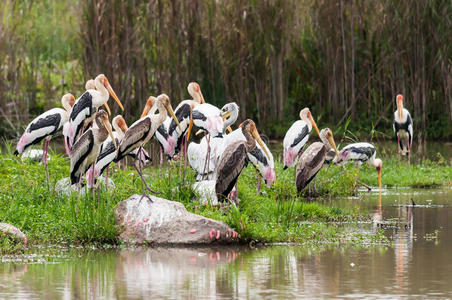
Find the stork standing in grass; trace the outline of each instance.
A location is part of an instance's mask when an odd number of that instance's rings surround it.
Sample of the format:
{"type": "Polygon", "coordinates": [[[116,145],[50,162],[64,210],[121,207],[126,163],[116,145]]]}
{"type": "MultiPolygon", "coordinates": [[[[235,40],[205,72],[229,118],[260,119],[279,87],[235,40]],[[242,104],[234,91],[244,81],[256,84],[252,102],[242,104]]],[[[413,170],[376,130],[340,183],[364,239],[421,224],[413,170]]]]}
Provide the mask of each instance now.
{"type": "MultiPolygon", "coordinates": [[[[99,110],[95,116],[95,120],[97,127],[90,128],[76,141],[71,150],[70,155],[70,159],[71,163],[70,168],[71,185],[77,184],[80,192],[81,178],[90,167],[95,163],[100,151],[102,143],[106,140],[109,134],[112,139],[115,147],[117,147],[112,131],[110,121],[109,123],[108,114],[103,110],[99,110]]],[[[92,187],[94,183],[94,172],[91,172],[87,178],[87,180],[92,187]]]]}
{"type": "MultiPolygon", "coordinates": [[[[162,94],[157,97],[149,97],[144,110],[140,119],[135,122],[129,127],[120,143],[116,159],[119,161],[128,154],[138,148],[138,155],[139,155],[143,146],[153,137],[159,126],[163,123],[167,116],[167,111],[175,120],[178,127],[179,123],[170,104],[169,96],[162,94]],[[159,113],[157,114],[152,114],[154,105],[159,113]]],[[[142,173],[142,165],[138,159],[138,167],[136,164],[135,166],[140,176],[142,183],[142,195],[141,199],[146,196],[151,201],[150,197],[145,193],[148,191],[155,193],[148,185],[144,179],[142,173]]]]}
{"type": "Polygon", "coordinates": [[[413,124],[412,119],[408,110],[403,107],[403,96],[399,93],[396,98],[397,104],[397,109],[394,113],[394,117],[393,126],[394,132],[397,138],[399,159],[401,155],[408,155],[408,162],[410,162],[410,153],[413,137],[413,124]]]}
{"type": "MultiPolygon", "coordinates": [[[[345,162],[353,162],[359,166],[360,166],[364,163],[376,168],[378,179],[379,189],[381,193],[381,176],[382,160],[376,157],[376,151],[375,146],[369,143],[363,142],[346,145],[343,149],[339,151],[339,156],[332,160],[336,163],[345,162]]],[[[355,186],[357,179],[357,174],[355,180],[355,186]]]]}
{"type": "Polygon", "coordinates": [[[124,110],[122,105],[112,88],[104,74],[100,74],[94,79],[95,89],[89,89],[77,99],[70,113],[68,124],[63,132],[65,138],[66,152],[70,151],[78,136],[83,133],[83,128],[87,125],[85,120],[92,117],[100,106],[104,105],[109,112],[109,109],[107,103],[110,94],[118,104],[122,110],[124,110]]]}
{"type": "MultiPolygon", "coordinates": [[[[334,140],[332,132],[329,128],[324,128],[320,133],[320,137],[323,142],[314,142],[304,151],[300,157],[298,165],[296,169],[295,180],[298,193],[308,185],[314,178],[314,181],[318,172],[319,172],[326,160],[328,155],[329,151],[332,150],[339,156],[334,140]]],[[[314,195],[316,191],[315,188],[315,180],[314,182],[314,195]]]]}
{"type": "Polygon", "coordinates": [[[240,126],[245,137],[247,141],[237,141],[227,146],[220,158],[216,173],[216,177],[215,192],[219,201],[224,201],[224,200],[232,190],[237,181],[242,171],[246,166],[248,162],[247,154],[256,148],[256,141],[266,153],[266,148],[265,148],[257,130],[255,124],[251,119],[246,119],[240,126]]]}
{"type": "Polygon", "coordinates": [[[309,134],[313,126],[320,136],[319,130],[315,122],[309,109],[305,108],[300,111],[300,120],[294,122],[287,132],[284,138],[283,143],[284,150],[283,154],[284,164],[284,170],[292,166],[296,163],[296,159],[299,154],[301,154],[303,148],[306,144],[309,138],[309,134]]]}
{"type": "Polygon", "coordinates": [[[61,102],[64,109],[60,108],[54,108],[45,112],[31,121],[22,135],[16,147],[14,154],[17,155],[21,154],[32,145],[39,143],[44,139],[42,161],[45,166],[47,179],[49,182],[49,178],[47,162],[47,156],[50,140],[54,134],[56,134],[61,127],[68,121],[69,116],[69,112],[74,104],[75,100],[74,96],[69,93],[62,96],[61,102]]]}
{"type": "MultiPolygon", "coordinates": [[[[106,168],[106,187],[108,187],[107,181],[108,181],[109,170],[109,166],[115,159],[117,155],[117,148],[114,144],[119,145],[123,138],[128,128],[126,123],[124,119],[121,115],[117,115],[112,121],[113,130],[113,136],[115,140],[115,144],[109,135],[107,138],[102,144],[100,152],[95,164],[94,167],[89,170],[88,173],[94,172],[93,176],[96,178],[102,174],[106,168]]],[[[143,148],[142,155],[137,159],[141,159],[143,164],[146,164],[150,159],[148,154],[143,148]]],[[[139,149],[136,149],[128,154],[135,159],[139,149]]],[[[88,177],[91,175],[89,173],[88,177]]]]}

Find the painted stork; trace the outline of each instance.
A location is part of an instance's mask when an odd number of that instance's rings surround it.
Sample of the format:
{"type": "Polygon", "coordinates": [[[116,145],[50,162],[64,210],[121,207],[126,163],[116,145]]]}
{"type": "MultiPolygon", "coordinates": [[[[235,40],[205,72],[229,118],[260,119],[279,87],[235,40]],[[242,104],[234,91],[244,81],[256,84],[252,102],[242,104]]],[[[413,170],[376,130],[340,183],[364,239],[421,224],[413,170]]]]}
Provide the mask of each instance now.
{"type": "Polygon", "coordinates": [[[192,142],[188,145],[187,152],[188,160],[190,165],[197,173],[198,180],[202,180],[205,176],[208,180],[213,178],[213,173],[216,167],[217,161],[224,149],[220,149],[223,145],[224,141],[223,138],[225,135],[226,129],[233,124],[237,120],[239,112],[239,106],[234,102],[225,104],[221,110],[222,117],[224,121],[223,135],[221,136],[210,137],[210,146],[211,152],[209,156],[210,159],[207,162],[208,152],[208,147],[207,136],[204,136],[199,143],[192,142]],[[217,150],[219,151],[217,155],[217,150]]]}
{"type": "MultiPolygon", "coordinates": [[[[205,103],[199,84],[195,82],[190,82],[187,88],[188,92],[193,99],[180,102],[174,111],[176,117],[175,119],[167,117],[161,126],[156,130],[155,137],[158,141],[163,151],[167,156],[169,160],[180,152],[181,145],[186,143],[183,138],[189,126],[191,109],[202,103],[205,103]],[[176,118],[179,123],[179,127],[176,122],[176,118]]],[[[161,165],[163,162],[163,157],[161,153],[161,165]]]]}
{"type": "Polygon", "coordinates": [[[319,130],[313,118],[309,108],[305,108],[300,111],[300,120],[294,122],[287,132],[284,138],[283,143],[284,150],[283,154],[284,164],[284,170],[294,165],[297,157],[300,153],[307,142],[309,138],[309,134],[313,126],[320,136],[319,130]]]}
{"type": "Polygon", "coordinates": [[[49,144],[52,137],[69,119],[69,112],[74,104],[75,98],[72,94],[68,93],[62,97],[61,102],[64,109],[58,108],[54,108],[47,111],[37,117],[30,122],[19,140],[14,153],[16,155],[22,154],[26,150],[32,145],[39,143],[44,140],[42,161],[45,166],[46,170],[47,179],[49,179],[47,161],[47,156],[49,144]]]}
{"type": "Polygon", "coordinates": [[[413,133],[413,124],[412,119],[408,110],[403,107],[403,97],[400,93],[396,98],[397,104],[397,109],[394,113],[393,129],[395,134],[397,138],[398,146],[398,154],[404,155],[408,154],[408,161],[409,161],[411,145],[412,145],[413,133]]]}
{"type": "MultiPolygon", "coordinates": [[[[329,128],[324,128],[320,133],[320,137],[323,142],[314,142],[304,151],[300,157],[296,170],[295,177],[295,181],[298,193],[299,193],[315,178],[317,174],[320,170],[327,159],[327,155],[330,150],[334,151],[336,155],[339,155],[334,140],[332,132],[329,128]]],[[[314,194],[315,192],[315,184],[314,186],[314,194]]]]}
{"type": "Polygon", "coordinates": [[[373,144],[363,142],[346,145],[343,149],[339,151],[339,156],[332,160],[336,163],[345,162],[353,162],[360,166],[364,163],[376,168],[378,179],[380,193],[381,191],[381,176],[382,160],[376,157],[376,150],[373,144]]]}
{"type": "MultiPolygon", "coordinates": [[[[132,124],[126,132],[119,146],[119,147],[116,159],[119,161],[132,151],[138,148],[138,153],[140,153],[143,146],[153,137],[159,126],[163,123],[167,116],[167,111],[174,118],[177,125],[180,125],[171,106],[169,98],[166,94],[161,94],[156,98],[152,96],[148,98],[146,105],[141,118],[132,124]],[[151,114],[153,106],[160,112],[157,114],[151,114]]],[[[138,167],[135,166],[140,176],[142,183],[142,195],[141,199],[146,196],[151,201],[146,192],[146,190],[154,193],[157,193],[150,189],[142,175],[142,166],[139,162],[138,167]]]]}
{"type": "Polygon", "coordinates": [[[247,118],[240,126],[247,141],[238,141],[231,144],[225,149],[219,160],[219,163],[216,172],[216,179],[215,190],[218,200],[222,201],[232,190],[238,178],[248,161],[247,154],[256,148],[256,140],[266,153],[265,148],[253,121],[247,118]]]}
{"type": "Polygon", "coordinates": [[[94,79],[95,89],[89,89],[77,99],[70,113],[68,124],[64,130],[66,151],[69,151],[79,135],[82,133],[82,129],[86,124],[85,120],[88,119],[94,115],[99,107],[106,104],[110,94],[118,104],[123,111],[124,109],[120,101],[116,95],[104,74],[100,74],[94,79]]]}
{"type": "MultiPolygon", "coordinates": [[[[117,162],[115,159],[117,155],[117,149],[114,144],[112,139],[109,135],[106,140],[102,144],[100,152],[95,164],[94,167],[89,170],[88,173],[94,171],[92,175],[95,179],[102,174],[105,169],[107,169],[106,181],[108,179],[108,169],[111,162],[117,162]]],[[[112,121],[113,132],[113,136],[117,145],[119,145],[128,129],[128,127],[124,119],[121,115],[117,115],[112,121]]],[[[136,149],[131,152],[128,155],[135,159],[140,159],[144,165],[151,159],[148,154],[143,148],[141,154],[142,155],[138,155],[138,149],[136,149]]]]}
{"type": "MultiPolygon", "coordinates": [[[[80,189],[81,179],[82,175],[95,163],[100,151],[102,143],[106,140],[108,135],[112,138],[115,148],[117,146],[112,133],[111,125],[108,118],[108,114],[103,110],[100,110],[96,113],[95,120],[97,127],[90,128],[76,141],[71,150],[70,155],[70,159],[71,163],[70,168],[71,185],[77,184],[80,189]]],[[[94,176],[88,176],[87,180],[90,184],[92,186],[94,182],[94,176]]],[[[92,175],[93,171],[89,174],[92,175]]]]}

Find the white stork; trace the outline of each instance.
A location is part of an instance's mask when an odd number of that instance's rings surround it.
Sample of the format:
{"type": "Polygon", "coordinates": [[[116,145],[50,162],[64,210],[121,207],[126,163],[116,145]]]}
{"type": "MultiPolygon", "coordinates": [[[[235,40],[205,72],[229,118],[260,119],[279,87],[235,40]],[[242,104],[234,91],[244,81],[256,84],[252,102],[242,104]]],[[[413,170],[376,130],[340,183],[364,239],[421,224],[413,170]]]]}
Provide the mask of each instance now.
{"type": "Polygon", "coordinates": [[[409,160],[411,147],[413,138],[413,124],[412,119],[408,110],[403,107],[403,97],[400,93],[396,98],[397,104],[397,109],[394,113],[394,117],[393,126],[394,132],[397,138],[398,146],[398,154],[404,155],[408,154],[408,162],[409,160]]]}
{"type": "MultiPolygon", "coordinates": [[[[71,150],[70,155],[71,164],[70,169],[71,185],[78,184],[80,190],[81,179],[82,175],[96,162],[102,144],[106,139],[109,134],[112,139],[115,147],[117,146],[112,133],[111,125],[108,119],[108,114],[103,110],[101,110],[96,113],[95,120],[97,127],[90,128],[76,141],[71,150]]],[[[87,180],[90,184],[92,186],[94,182],[94,176],[88,176],[87,180]]],[[[93,171],[89,174],[92,175],[93,171]]]]}
{"type": "Polygon", "coordinates": [[[68,124],[63,132],[65,136],[66,151],[69,151],[79,135],[82,133],[82,129],[85,125],[85,120],[91,117],[96,112],[99,107],[106,104],[110,94],[118,104],[122,110],[124,110],[122,105],[112,88],[104,74],[101,74],[96,77],[94,81],[96,89],[89,89],[77,99],[70,113],[68,124]]]}
{"type": "Polygon", "coordinates": [[[204,136],[199,143],[191,142],[188,146],[187,153],[189,164],[197,173],[198,181],[205,177],[209,179],[213,179],[213,173],[215,169],[217,161],[223,150],[218,149],[224,144],[223,138],[225,135],[226,129],[237,120],[239,112],[239,107],[234,101],[223,106],[221,112],[224,123],[223,136],[210,137],[210,143],[211,155],[209,156],[209,160],[206,159],[208,155],[208,145],[207,136],[204,136]],[[217,154],[217,150],[221,152],[217,154]]]}
{"type": "Polygon", "coordinates": [[[46,168],[46,174],[48,179],[48,175],[47,156],[49,144],[52,137],[68,120],[69,116],[69,112],[74,104],[75,100],[74,96],[69,93],[62,96],[61,102],[64,109],[58,108],[54,108],[47,111],[37,117],[30,122],[19,140],[14,153],[16,155],[22,154],[28,148],[32,145],[39,143],[44,140],[42,161],[46,168]]]}
{"type": "Polygon", "coordinates": [[[320,136],[319,130],[315,122],[309,109],[305,108],[300,111],[300,120],[293,123],[287,132],[284,138],[283,143],[284,150],[283,154],[284,164],[284,170],[294,165],[297,157],[300,153],[307,142],[309,138],[309,134],[313,126],[320,136]]]}
{"type": "Polygon", "coordinates": [[[345,162],[353,162],[360,166],[364,163],[376,168],[378,179],[380,193],[381,191],[381,176],[382,160],[376,157],[376,151],[375,146],[371,144],[366,142],[360,142],[347,145],[343,149],[339,151],[339,156],[332,160],[336,163],[345,162]]]}
{"type": "MultiPolygon", "coordinates": [[[[189,126],[191,109],[202,103],[205,103],[199,84],[195,82],[190,82],[187,88],[188,92],[193,99],[191,100],[184,100],[180,102],[174,111],[176,117],[175,119],[167,117],[161,126],[156,130],[155,137],[158,141],[163,151],[169,159],[173,157],[179,153],[182,145],[186,143],[183,138],[189,126]],[[176,120],[180,123],[178,127],[176,120]]],[[[161,156],[161,165],[163,162],[163,156],[161,156]]]]}
{"type": "MultiPolygon", "coordinates": [[[[142,146],[143,146],[153,137],[159,126],[163,123],[167,116],[167,111],[176,120],[176,124],[179,125],[178,121],[171,106],[169,98],[166,94],[162,94],[157,97],[149,97],[142,115],[140,119],[133,123],[126,132],[119,146],[119,147],[116,159],[119,161],[132,151],[138,149],[139,154],[142,146]],[[152,114],[152,108],[155,107],[160,112],[157,114],[152,114]]],[[[145,195],[150,200],[146,193],[146,190],[156,193],[149,188],[142,175],[142,166],[139,162],[139,167],[135,166],[140,176],[142,183],[142,199],[145,195]]]]}

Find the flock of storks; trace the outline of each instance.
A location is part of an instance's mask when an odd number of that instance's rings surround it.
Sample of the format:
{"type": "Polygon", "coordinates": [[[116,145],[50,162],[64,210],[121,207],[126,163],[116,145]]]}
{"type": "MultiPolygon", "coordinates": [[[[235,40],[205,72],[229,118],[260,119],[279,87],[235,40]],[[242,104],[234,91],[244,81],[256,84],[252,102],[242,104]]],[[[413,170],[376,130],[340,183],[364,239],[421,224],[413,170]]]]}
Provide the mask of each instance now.
{"type": "MultiPolygon", "coordinates": [[[[149,97],[140,118],[128,127],[123,117],[119,115],[109,122],[110,109],[107,102],[111,95],[123,111],[122,105],[105,76],[101,74],[86,83],[86,91],[77,99],[71,94],[64,95],[61,100],[64,109],[55,108],[45,112],[34,119],[27,127],[16,146],[15,155],[21,154],[31,146],[44,140],[42,161],[45,166],[48,181],[47,153],[51,137],[63,128],[65,148],[70,160],[70,174],[71,184],[79,190],[84,176],[88,187],[94,187],[96,178],[105,171],[111,162],[119,163],[127,156],[134,157],[134,165],[141,179],[142,185],[142,198],[146,196],[150,200],[148,192],[157,193],[149,187],[142,173],[142,168],[151,159],[143,147],[153,136],[160,145],[160,163],[163,164],[163,154],[170,160],[177,160],[182,154],[196,172],[197,188],[211,189],[219,201],[230,200],[237,200],[236,184],[239,176],[248,163],[252,163],[268,186],[272,186],[276,177],[273,156],[268,147],[261,139],[254,122],[248,118],[233,131],[231,127],[239,117],[239,106],[234,102],[228,103],[221,109],[205,102],[199,86],[196,82],[191,82],[187,89],[192,99],[181,101],[173,112],[169,97],[164,94],[149,97]],[[188,143],[193,125],[199,127],[197,134],[205,134],[199,143],[188,143]],[[105,106],[106,111],[99,108],[105,106]]],[[[376,168],[380,191],[382,161],[376,157],[376,149],[372,144],[363,142],[350,144],[339,151],[336,147],[332,132],[329,128],[319,130],[308,107],[300,110],[300,119],[293,123],[286,133],[283,143],[284,149],[283,155],[284,169],[295,166],[295,182],[298,192],[304,189],[315,177],[324,164],[352,161],[360,165],[366,163],[376,168]],[[312,127],[316,130],[321,142],[315,142],[305,149],[312,127]]],[[[397,109],[394,115],[394,129],[398,142],[399,154],[410,154],[413,132],[411,116],[403,106],[403,95],[397,95],[397,109]]]]}

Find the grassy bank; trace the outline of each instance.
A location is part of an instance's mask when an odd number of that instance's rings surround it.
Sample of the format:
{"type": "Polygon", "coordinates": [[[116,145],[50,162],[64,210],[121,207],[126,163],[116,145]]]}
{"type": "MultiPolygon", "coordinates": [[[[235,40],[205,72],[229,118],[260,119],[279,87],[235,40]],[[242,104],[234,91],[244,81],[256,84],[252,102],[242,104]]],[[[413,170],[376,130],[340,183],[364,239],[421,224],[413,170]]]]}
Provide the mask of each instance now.
{"type": "MultiPolygon", "coordinates": [[[[46,184],[43,165],[35,162],[23,162],[9,153],[0,157],[0,222],[6,222],[18,227],[27,235],[31,244],[85,245],[90,244],[117,244],[118,228],[115,227],[113,209],[117,203],[135,193],[140,193],[141,189],[140,179],[133,170],[122,171],[114,168],[112,176],[117,188],[99,194],[94,200],[91,195],[83,196],[79,199],[76,192],[70,197],[58,195],[54,190],[55,182],[69,174],[69,162],[67,158],[57,155],[52,155],[49,165],[51,180],[50,187],[46,184]]],[[[261,194],[256,196],[256,172],[252,166],[248,167],[239,179],[239,197],[241,201],[239,207],[221,208],[201,205],[196,199],[191,188],[193,172],[187,168],[185,178],[180,162],[162,168],[152,167],[145,170],[152,180],[152,187],[162,193],[161,197],[182,202],[189,211],[215,219],[225,221],[239,233],[243,242],[254,240],[265,242],[336,243],[349,240],[362,242],[363,235],[348,232],[340,226],[330,225],[331,221],[348,221],[363,218],[358,210],[351,211],[326,206],[313,202],[302,201],[304,197],[297,197],[293,179],[293,169],[282,171],[282,164],[277,164],[277,181],[271,189],[263,185],[261,194]]],[[[389,186],[428,186],[451,185],[452,167],[442,164],[428,162],[415,167],[386,161],[383,170],[383,184],[389,186]]],[[[337,166],[331,166],[320,171],[317,183],[319,196],[350,195],[353,191],[353,182],[355,167],[349,166],[344,170],[337,166]]],[[[369,184],[376,185],[376,171],[372,168],[363,165],[358,178],[369,184]]],[[[0,251],[16,251],[21,248],[3,235],[0,239],[0,251]]],[[[382,237],[377,235],[370,238],[378,240],[382,237]]]]}

